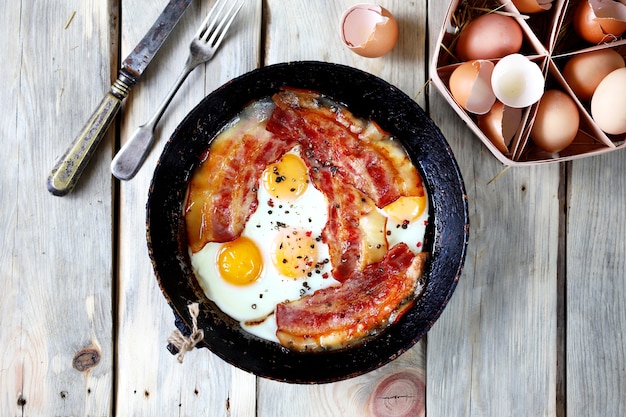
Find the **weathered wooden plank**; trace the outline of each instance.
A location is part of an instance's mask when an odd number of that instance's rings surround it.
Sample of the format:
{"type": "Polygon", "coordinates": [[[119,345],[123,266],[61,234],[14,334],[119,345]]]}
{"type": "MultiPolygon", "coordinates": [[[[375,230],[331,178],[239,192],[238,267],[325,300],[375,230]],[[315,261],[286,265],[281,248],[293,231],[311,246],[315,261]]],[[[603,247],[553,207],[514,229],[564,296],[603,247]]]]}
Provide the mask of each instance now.
{"type": "Polygon", "coordinates": [[[314,4],[304,1],[280,2],[271,0],[266,3],[268,21],[265,58],[265,64],[299,60],[312,60],[332,62],[353,66],[376,75],[390,82],[418,101],[422,106],[425,102],[423,93],[426,77],[424,72],[425,66],[425,58],[426,28],[423,24],[426,14],[426,1],[403,2],[397,3],[386,1],[377,2],[382,6],[387,8],[395,17],[399,25],[399,39],[394,49],[386,56],[379,58],[364,58],[352,52],[341,43],[339,25],[339,21],[343,11],[355,3],[346,0],[314,4]]]}
{"type": "MultiPolygon", "coordinates": [[[[438,93],[432,92],[429,97],[430,114],[448,139],[460,165],[467,189],[470,206],[470,241],[465,269],[452,300],[428,336],[428,367],[427,411],[429,416],[530,416],[550,416],[556,413],[556,358],[557,268],[559,208],[559,165],[512,168],[493,181],[503,168],[454,113],[438,93]]],[[[447,2],[429,2],[429,20],[431,51],[438,36],[448,6],[447,2]]]]}
{"type": "MultiPolygon", "coordinates": [[[[268,19],[265,64],[301,60],[313,60],[333,62],[352,66],[377,75],[400,88],[420,103],[424,102],[423,88],[425,81],[424,67],[425,63],[425,26],[420,24],[426,14],[426,1],[404,2],[383,1],[379,3],[393,13],[400,25],[399,41],[393,51],[385,57],[372,59],[360,57],[343,46],[339,36],[339,20],[342,12],[355,2],[345,1],[315,3],[303,0],[285,2],[276,0],[266,1],[268,19]]],[[[423,389],[415,392],[408,389],[406,401],[393,404],[385,403],[388,399],[377,397],[374,393],[376,387],[388,377],[404,370],[408,371],[411,381],[424,381],[424,363],[425,343],[420,343],[390,364],[360,377],[326,385],[300,386],[259,379],[258,416],[292,415],[305,416],[372,416],[372,405],[378,401],[397,410],[409,405],[423,408],[423,389]]]]}
{"type": "Polygon", "coordinates": [[[0,53],[0,75],[5,86],[0,92],[0,106],[4,160],[0,167],[0,185],[3,194],[0,203],[0,227],[3,238],[0,254],[0,414],[37,416],[60,415],[83,415],[106,416],[111,414],[113,375],[112,368],[113,358],[111,298],[112,258],[112,227],[111,182],[106,161],[110,159],[113,135],[107,137],[73,195],[61,198],[52,196],[46,189],[46,179],[53,165],[78,132],[110,84],[110,69],[115,58],[116,34],[111,25],[117,10],[108,2],[85,2],[68,0],[61,3],[20,1],[0,3],[0,38],[4,39],[0,53]]]}
{"type": "Polygon", "coordinates": [[[625,155],[622,150],[608,155],[572,162],[568,198],[566,289],[567,366],[566,370],[567,410],[568,415],[603,416],[626,416],[626,307],[626,262],[624,256],[626,252],[626,220],[624,213],[626,202],[625,155]]]}
{"type": "Polygon", "coordinates": [[[419,417],[424,415],[425,394],[423,385],[426,381],[425,367],[426,363],[426,350],[425,343],[421,342],[389,364],[364,375],[338,382],[320,385],[296,385],[259,379],[258,416],[285,416],[289,415],[306,416],[364,416],[381,416],[386,414],[375,414],[375,410],[386,409],[390,415],[409,415],[419,417]],[[385,390],[376,389],[387,384],[388,378],[400,378],[396,383],[394,395],[384,394],[385,390]],[[410,411],[410,414],[401,414],[410,411]]]}
{"type": "MultiPolygon", "coordinates": [[[[196,69],[188,78],[166,112],[157,129],[157,141],[145,164],[134,179],[120,184],[119,302],[117,408],[117,416],[135,416],[176,415],[187,416],[210,415],[252,416],[255,408],[256,379],[226,364],[205,349],[195,350],[187,354],[181,366],[166,349],[166,339],[174,329],[174,317],[158,287],[148,256],[145,234],[145,209],[150,181],[153,171],[166,140],[181,120],[205,95],[229,79],[253,69],[258,65],[261,30],[261,0],[249,0],[238,16],[220,50],[211,62],[196,69]]],[[[130,95],[121,123],[122,143],[141,124],[148,120],[182,69],[188,50],[188,44],[214,1],[193,3],[146,73],[145,78],[130,95]]],[[[162,0],[139,2],[123,2],[122,50],[127,53],[150,26],[164,5],[162,0]]]]}

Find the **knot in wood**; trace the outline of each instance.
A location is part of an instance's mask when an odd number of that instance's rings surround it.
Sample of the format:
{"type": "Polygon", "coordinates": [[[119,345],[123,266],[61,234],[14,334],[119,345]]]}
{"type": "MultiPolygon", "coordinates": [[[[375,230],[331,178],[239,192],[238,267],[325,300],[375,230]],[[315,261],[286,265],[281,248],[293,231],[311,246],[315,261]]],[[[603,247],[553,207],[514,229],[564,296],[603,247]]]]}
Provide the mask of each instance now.
{"type": "Polygon", "coordinates": [[[72,366],[77,370],[81,372],[87,371],[98,364],[100,362],[101,356],[99,350],[89,347],[80,350],[76,353],[74,357],[72,362],[72,366]]]}
{"type": "Polygon", "coordinates": [[[375,417],[421,417],[425,415],[425,385],[421,378],[416,373],[407,371],[401,371],[388,376],[379,383],[374,390],[370,398],[370,410],[375,417]]]}

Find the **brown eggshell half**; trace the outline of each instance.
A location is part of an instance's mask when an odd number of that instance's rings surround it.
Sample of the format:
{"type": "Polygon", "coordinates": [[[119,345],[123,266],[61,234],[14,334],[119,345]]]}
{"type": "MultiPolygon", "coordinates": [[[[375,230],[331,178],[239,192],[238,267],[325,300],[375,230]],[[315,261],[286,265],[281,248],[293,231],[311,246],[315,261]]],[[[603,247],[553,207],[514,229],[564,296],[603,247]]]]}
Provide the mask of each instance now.
{"type": "Polygon", "coordinates": [[[540,2],[536,0],[512,0],[512,2],[517,9],[519,11],[523,13],[530,13],[528,14],[543,12],[550,9],[552,6],[552,1],[547,1],[540,2]]]}
{"type": "Polygon", "coordinates": [[[478,125],[481,130],[502,153],[506,154],[510,153],[509,147],[512,139],[515,135],[520,125],[522,114],[522,109],[518,108],[513,108],[505,106],[502,102],[496,101],[489,112],[483,115],[479,115],[477,118],[478,125]]]}
{"type": "Polygon", "coordinates": [[[392,14],[386,9],[380,6],[372,4],[358,4],[351,7],[344,12],[340,20],[340,33],[343,43],[351,50],[359,55],[370,58],[380,57],[391,51],[397,42],[398,38],[398,25],[396,20],[392,14]]]}
{"type": "Polygon", "coordinates": [[[626,29],[626,22],[619,19],[626,19],[626,16],[614,18],[605,13],[601,17],[597,17],[591,5],[591,1],[583,0],[579,4],[575,11],[573,19],[574,29],[579,36],[588,42],[596,44],[609,41],[616,37],[620,36],[626,29]]]}
{"type": "Polygon", "coordinates": [[[462,107],[469,112],[476,114],[485,114],[490,110],[496,99],[491,86],[491,76],[493,71],[494,65],[491,61],[483,60],[472,60],[464,63],[455,69],[451,75],[449,82],[450,90],[453,96],[462,107]]]}

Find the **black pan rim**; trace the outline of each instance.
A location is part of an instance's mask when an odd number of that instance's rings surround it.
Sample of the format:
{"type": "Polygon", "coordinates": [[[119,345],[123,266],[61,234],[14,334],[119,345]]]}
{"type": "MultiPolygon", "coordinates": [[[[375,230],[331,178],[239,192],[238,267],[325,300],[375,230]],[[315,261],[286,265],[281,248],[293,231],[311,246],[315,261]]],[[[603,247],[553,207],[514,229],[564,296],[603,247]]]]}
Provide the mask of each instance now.
{"type": "Polygon", "coordinates": [[[228,82],[207,96],[186,116],[173,133],[165,146],[153,175],[146,208],[147,240],[150,257],[158,283],[167,301],[177,316],[191,328],[186,307],[189,302],[201,301],[201,312],[198,322],[206,335],[202,344],[228,363],[259,376],[279,381],[304,384],[333,382],[364,374],[390,362],[418,342],[433,325],[447,304],[455,289],[463,268],[469,236],[468,201],[460,171],[450,147],[440,131],[417,103],[396,87],[373,75],[345,65],[314,61],[300,61],[276,64],[254,70],[228,82]],[[371,118],[401,141],[422,175],[431,199],[431,258],[427,266],[425,292],[400,320],[378,337],[356,347],[339,351],[320,353],[297,353],[248,335],[240,329],[232,329],[233,323],[213,311],[214,305],[206,300],[193,279],[185,244],[181,239],[182,200],[189,175],[199,156],[200,149],[205,149],[215,133],[250,101],[267,96],[285,86],[316,90],[348,106],[351,111],[361,117],[371,118]]]}

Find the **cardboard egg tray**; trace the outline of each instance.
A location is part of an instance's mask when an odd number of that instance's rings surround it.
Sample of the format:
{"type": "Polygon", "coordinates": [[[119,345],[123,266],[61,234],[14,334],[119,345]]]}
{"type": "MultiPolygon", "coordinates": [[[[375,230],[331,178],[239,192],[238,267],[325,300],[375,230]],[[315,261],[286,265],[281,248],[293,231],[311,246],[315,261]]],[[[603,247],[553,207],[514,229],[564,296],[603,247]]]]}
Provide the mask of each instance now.
{"type": "Polygon", "coordinates": [[[626,39],[617,39],[612,42],[599,45],[592,45],[581,39],[574,30],[571,23],[573,13],[580,1],[555,0],[551,9],[544,12],[532,14],[521,14],[508,0],[453,0],[450,5],[437,42],[430,70],[432,81],[448,102],[489,150],[504,164],[514,166],[558,162],[595,155],[626,147],[626,134],[618,135],[608,135],[597,126],[591,117],[589,101],[582,101],[577,98],[562,76],[562,70],[568,59],[577,54],[598,49],[613,48],[624,57],[626,53],[626,39]],[[478,127],[476,116],[467,112],[456,102],[451,93],[448,84],[451,73],[461,64],[454,56],[454,46],[459,33],[459,21],[469,16],[473,19],[494,9],[513,17],[521,27],[524,35],[521,53],[540,66],[545,78],[545,89],[559,89],[569,94],[577,105],[580,113],[580,125],[578,133],[572,144],[559,153],[548,153],[535,146],[529,137],[538,103],[524,109],[521,123],[509,146],[509,153],[502,153],[478,127]]]}

